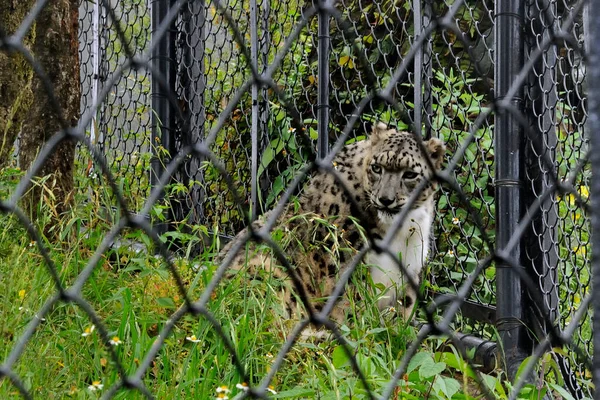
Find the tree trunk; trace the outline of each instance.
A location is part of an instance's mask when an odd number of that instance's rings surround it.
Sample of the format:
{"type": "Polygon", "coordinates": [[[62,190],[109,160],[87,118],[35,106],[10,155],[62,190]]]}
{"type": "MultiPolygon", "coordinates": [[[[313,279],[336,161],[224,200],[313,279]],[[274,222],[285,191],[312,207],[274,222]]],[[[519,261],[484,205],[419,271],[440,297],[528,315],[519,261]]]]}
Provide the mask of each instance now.
{"type": "MultiPolygon", "coordinates": [[[[33,50],[35,57],[46,73],[54,90],[54,94],[67,125],[76,126],[79,117],[80,97],[80,90],[78,43],[78,0],[53,0],[48,2],[36,20],[33,50]]],[[[52,211],[54,221],[69,209],[72,198],[75,143],[69,140],[63,140],[45,161],[38,176],[51,176],[44,184],[53,195],[48,196],[49,191],[35,188],[31,196],[25,199],[33,218],[40,198],[44,198],[52,211]]],[[[32,83],[33,96],[35,100],[31,106],[27,119],[24,123],[20,142],[19,155],[21,167],[26,169],[34,162],[42,146],[55,134],[66,127],[60,125],[60,121],[42,80],[36,75],[32,83]]]]}
{"type": "MultiPolygon", "coordinates": [[[[0,169],[7,165],[12,156],[14,144],[32,101],[31,83],[32,69],[21,54],[16,52],[11,54],[4,52],[0,52],[0,169]]],[[[17,29],[34,2],[33,0],[0,0],[0,26],[3,30],[2,35],[12,35],[17,29]]],[[[27,48],[31,48],[33,37],[31,33],[25,39],[24,44],[27,48]]]]}

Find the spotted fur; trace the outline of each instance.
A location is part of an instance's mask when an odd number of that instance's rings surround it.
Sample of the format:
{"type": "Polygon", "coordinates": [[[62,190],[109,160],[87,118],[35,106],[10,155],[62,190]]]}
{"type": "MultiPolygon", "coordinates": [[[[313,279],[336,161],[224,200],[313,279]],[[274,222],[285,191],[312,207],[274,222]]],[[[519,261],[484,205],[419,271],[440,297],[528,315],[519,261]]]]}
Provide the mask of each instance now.
{"type": "MultiPolygon", "coordinates": [[[[317,310],[321,307],[348,263],[370,236],[377,244],[381,244],[394,222],[394,218],[406,207],[410,207],[405,221],[393,236],[388,247],[394,256],[399,256],[407,274],[415,283],[419,282],[422,268],[427,256],[434,211],[434,194],[436,186],[432,178],[435,170],[440,169],[445,149],[443,143],[435,138],[423,142],[425,155],[413,134],[388,128],[384,123],[378,123],[368,139],[347,145],[336,156],[333,163],[336,173],[318,172],[310,180],[299,199],[298,205],[290,207],[278,220],[277,227],[284,232],[287,239],[283,241],[283,246],[305,291],[317,310]],[[409,204],[410,195],[424,180],[426,184],[420,195],[409,204]]],[[[378,305],[381,310],[393,306],[405,320],[411,315],[416,296],[415,290],[407,282],[397,263],[388,253],[369,250],[365,261],[370,267],[371,276],[378,289],[378,305]]],[[[232,263],[234,270],[247,269],[254,278],[266,272],[286,281],[286,274],[278,260],[274,259],[272,253],[251,245],[236,255],[232,263]]],[[[281,293],[290,315],[298,312],[297,298],[289,285],[282,285],[281,293]]],[[[217,262],[222,261],[231,248],[248,233],[242,232],[218,254],[217,262]]],[[[343,319],[346,300],[341,300],[331,316],[338,321],[343,319]]],[[[263,219],[253,223],[257,230],[264,225],[263,219]]]]}

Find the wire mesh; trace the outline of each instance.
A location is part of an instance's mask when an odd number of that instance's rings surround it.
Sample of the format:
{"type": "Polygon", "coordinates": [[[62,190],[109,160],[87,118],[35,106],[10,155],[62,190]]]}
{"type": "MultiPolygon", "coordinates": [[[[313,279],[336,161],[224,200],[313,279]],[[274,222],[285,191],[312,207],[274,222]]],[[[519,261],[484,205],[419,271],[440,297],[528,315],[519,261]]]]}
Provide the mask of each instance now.
{"type": "MultiPolygon", "coordinates": [[[[507,264],[522,280],[531,329],[533,358],[525,370],[552,354],[560,371],[539,371],[560,383],[575,398],[589,397],[592,351],[589,187],[587,86],[584,43],[590,43],[585,2],[531,1],[524,5],[524,65],[505,98],[495,96],[496,22],[494,2],[359,2],[284,2],[244,0],[195,2],[174,1],[161,23],[151,26],[149,5],[147,1],[123,0],[109,3],[80,2],[81,117],[75,130],[58,132],[54,138],[69,137],[78,142],[78,181],[89,203],[103,190],[110,192],[108,220],[78,272],[66,279],[35,224],[17,206],[34,171],[20,177],[16,186],[1,190],[0,210],[4,219],[11,215],[27,231],[56,287],[21,329],[10,334],[0,368],[0,389],[30,397],[40,392],[29,384],[29,368],[18,361],[28,357],[46,324],[64,304],[75,304],[77,319],[97,327],[114,371],[104,394],[108,399],[132,388],[148,399],[161,389],[155,378],[171,365],[168,342],[202,319],[204,338],[223,342],[240,382],[248,382],[239,395],[266,399],[273,381],[289,360],[299,357],[294,351],[301,330],[310,324],[325,325],[342,344],[365,398],[399,396],[418,352],[429,334],[442,334],[465,354],[456,330],[496,340],[497,270],[507,264]],[[178,239],[179,232],[160,237],[148,221],[183,224],[196,235],[234,235],[256,216],[254,211],[280,213],[290,196],[298,193],[311,168],[334,173],[329,161],[346,141],[365,139],[369,126],[381,120],[402,129],[442,138],[448,148],[447,167],[435,177],[443,184],[437,204],[434,249],[427,264],[419,320],[426,323],[389,371],[384,383],[372,381],[368,367],[325,313],[312,313],[290,331],[264,375],[253,377],[241,351],[213,307],[214,294],[228,280],[229,259],[213,270],[176,262],[164,243],[167,237],[178,239]],[[146,246],[157,251],[157,271],[170,275],[171,288],[148,292],[170,305],[168,318],[149,316],[153,339],[126,354],[118,353],[103,302],[83,289],[93,283],[100,263],[118,264],[125,256],[112,254],[111,246],[138,230],[146,246]],[[495,116],[504,113],[512,114],[525,133],[523,192],[522,204],[526,212],[505,248],[496,248],[495,153],[495,116]],[[158,118],[158,137],[152,135],[151,76],[168,89],[172,97],[163,100],[177,110],[174,132],[159,129],[168,123],[158,118]],[[328,133],[333,153],[324,163],[314,163],[319,132],[319,83],[330,82],[328,133]],[[153,45],[171,33],[175,36],[174,80],[154,69],[153,45]],[[329,20],[328,76],[319,75],[319,18],[329,20]],[[518,89],[524,92],[522,109],[514,109],[512,102],[518,89]],[[516,260],[508,255],[520,245],[524,256],[516,260]],[[159,165],[152,178],[151,163],[159,165]],[[432,306],[445,300],[446,307],[432,306]]],[[[0,51],[26,53],[15,34],[0,26],[0,51]]],[[[495,396],[480,374],[470,382],[487,399],[495,396]]],[[[252,232],[248,237],[278,249],[274,235],[252,232]]],[[[56,146],[51,142],[40,151],[31,171],[39,167],[56,146]]],[[[513,399],[529,379],[525,372],[512,388],[513,399]]],[[[209,264],[211,247],[198,262],[209,264]]],[[[212,391],[199,385],[195,395],[212,391]]],[[[86,376],[86,386],[96,383],[86,376]]],[[[553,386],[550,392],[563,394],[553,386]]]]}

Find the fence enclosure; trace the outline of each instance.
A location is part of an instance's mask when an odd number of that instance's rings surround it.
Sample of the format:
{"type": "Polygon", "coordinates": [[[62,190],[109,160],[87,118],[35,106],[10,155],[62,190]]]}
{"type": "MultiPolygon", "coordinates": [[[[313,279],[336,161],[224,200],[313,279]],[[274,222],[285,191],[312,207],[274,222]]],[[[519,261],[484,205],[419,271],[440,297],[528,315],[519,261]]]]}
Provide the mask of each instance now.
{"type": "MultiPolygon", "coordinates": [[[[144,129],[153,133],[138,152],[153,151],[149,184],[157,183],[167,164],[184,147],[202,142],[218,118],[227,118],[211,150],[233,174],[248,213],[254,218],[269,209],[311,152],[323,156],[371,89],[384,88],[398,70],[405,72],[389,92],[398,103],[398,110],[377,98],[367,103],[354,134],[363,136],[368,124],[380,119],[406,129],[443,138],[452,152],[457,151],[469,132],[475,130],[474,139],[452,172],[471,200],[472,210],[466,211],[452,190],[442,190],[436,237],[437,255],[432,257],[429,294],[456,290],[474,270],[474,262],[493,252],[476,233],[481,226],[500,250],[509,245],[524,216],[531,216],[530,227],[510,253],[537,287],[533,295],[510,265],[499,262],[476,284],[461,310],[467,319],[458,329],[490,338],[486,325],[498,328],[511,377],[538,340],[548,334],[545,318],[557,329],[564,329],[574,313],[565,299],[583,298],[588,289],[589,220],[574,207],[573,197],[542,197],[556,179],[566,180],[587,149],[586,124],[585,68],[578,47],[585,43],[587,12],[582,2],[494,2],[436,3],[430,1],[363,4],[359,1],[320,2],[293,44],[285,42],[313,3],[256,1],[194,2],[183,4],[174,20],[168,12],[178,3],[173,0],[153,3],[150,14],[142,2],[129,9],[122,3],[121,19],[140,12],[145,18],[141,30],[154,33],[167,18],[173,21],[152,43],[151,63],[157,74],[152,75],[152,102],[145,97],[144,129]],[[253,72],[265,76],[276,57],[283,57],[271,76],[281,93],[260,82],[250,82],[253,72]],[[299,121],[308,132],[312,149],[294,135],[299,121]],[[456,29],[440,29],[440,18],[451,13],[456,29]],[[508,95],[507,109],[482,114],[508,95]],[[557,33],[573,35],[571,41],[557,43],[557,33]],[[236,90],[244,83],[251,86],[239,97],[236,90]],[[442,240],[459,236],[465,243],[442,240]],[[454,217],[465,222],[458,226],[452,224],[454,217]],[[479,223],[468,213],[479,212],[479,223]],[[450,278],[439,272],[452,270],[450,278]]],[[[189,189],[168,209],[169,219],[207,225],[226,235],[234,235],[247,221],[233,202],[221,177],[203,167],[197,158],[189,157],[170,180],[189,189]]],[[[575,187],[588,188],[590,173],[586,167],[575,179],[575,187]]],[[[106,122],[103,137],[107,144],[121,139],[106,122]]],[[[577,343],[591,356],[591,338],[577,337],[577,343]]],[[[570,363],[564,359],[566,371],[574,369],[584,373],[576,355],[570,363]]],[[[115,112],[106,111],[105,119],[114,118],[115,112]]],[[[138,40],[142,52],[149,42],[138,40]]],[[[588,313],[580,325],[590,324],[588,313]]]]}
{"type": "MultiPolygon", "coordinates": [[[[594,396],[582,382],[589,379],[593,349],[591,311],[587,309],[591,292],[591,228],[589,206],[592,167],[586,162],[590,138],[587,70],[599,68],[593,64],[584,65],[585,46],[592,42],[588,7],[584,1],[398,1],[324,0],[312,2],[257,0],[198,1],[152,0],[121,0],[110,2],[80,2],[81,113],[95,107],[97,114],[84,133],[104,155],[112,173],[126,186],[132,212],[139,212],[152,189],[165,190],[157,201],[165,210],[153,229],[162,234],[183,224],[202,225],[224,238],[233,236],[257,216],[275,207],[305,163],[324,157],[339,140],[363,139],[371,124],[381,120],[400,129],[443,139],[447,146],[446,180],[438,196],[433,254],[426,269],[424,292],[428,301],[460,306],[460,313],[441,325],[441,332],[461,332],[460,337],[487,353],[481,363],[490,362],[492,347],[504,357],[502,367],[512,381],[525,358],[563,347],[553,355],[561,369],[565,389],[576,399],[594,396]],[[221,170],[227,171],[237,193],[232,193],[221,170]],[[560,336],[566,331],[576,332],[569,344],[560,336]],[[98,94],[109,87],[110,94],[101,100],[98,94]],[[119,69],[134,59],[133,68],[119,69]]],[[[431,320],[442,320],[446,307],[433,307],[431,320]]],[[[83,173],[94,176],[98,172],[91,162],[83,173]]],[[[80,160],[89,159],[88,148],[80,146],[80,160]]]]}

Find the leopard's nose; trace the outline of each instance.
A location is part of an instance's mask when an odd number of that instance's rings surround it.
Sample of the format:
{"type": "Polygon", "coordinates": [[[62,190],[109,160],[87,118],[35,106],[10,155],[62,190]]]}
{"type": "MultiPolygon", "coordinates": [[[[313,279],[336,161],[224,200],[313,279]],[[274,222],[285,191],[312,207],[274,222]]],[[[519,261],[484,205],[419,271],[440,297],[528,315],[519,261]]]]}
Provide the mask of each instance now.
{"type": "Polygon", "coordinates": [[[394,202],[394,199],[392,199],[385,197],[380,197],[378,200],[382,206],[387,207],[391,206],[394,202]]]}

